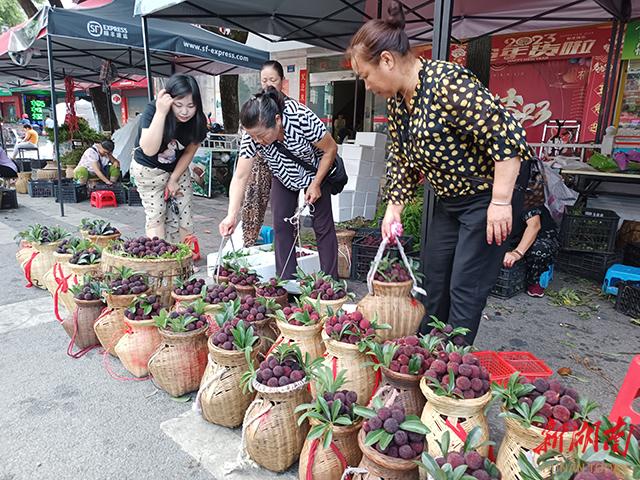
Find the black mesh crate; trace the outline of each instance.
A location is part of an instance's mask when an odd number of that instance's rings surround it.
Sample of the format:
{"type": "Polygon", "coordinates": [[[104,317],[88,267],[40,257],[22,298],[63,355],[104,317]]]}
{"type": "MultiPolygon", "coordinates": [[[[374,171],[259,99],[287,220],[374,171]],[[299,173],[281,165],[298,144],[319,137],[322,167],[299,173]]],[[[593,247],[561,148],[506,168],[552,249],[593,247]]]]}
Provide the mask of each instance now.
{"type": "Polygon", "coordinates": [[[625,246],[624,255],[624,264],[631,266],[640,267],[640,243],[630,243],[625,246]]]}
{"type": "MultiPolygon", "coordinates": [[[[65,203],[78,203],[88,199],[88,193],[86,185],[79,185],[72,181],[62,182],[62,197],[65,203]]],[[[59,202],[60,197],[58,191],[58,187],[57,183],[54,183],[54,194],[56,198],[56,202],[59,202]]]]}
{"type": "Polygon", "coordinates": [[[640,285],[622,282],[618,286],[618,294],[616,298],[615,310],[623,314],[635,318],[640,318],[640,285]]]}
{"type": "Polygon", "coordinates": [[[583,208],[568,208],[564,214],[561,226],[561,245],[563,249],[582,252],[605,253],[612,253],[615,249],[616,232],[618,227],[619,217],[616,213],[610,210],[583,208]]]}
{"type": "Polygon", "coordinates": [[[118,205],[122,205],[127,204],[127,192],[125,188],[121,183],[117,183],[110,185],[103,183],[98,183],[89,190],[89,197],[92,191],[112,191],[114,194],[118,205]]]}
{"type": "Polygon", "coordinates": [[[13,209],[18,208],[17,193],[15,188],[0,188],[0,209],[4,210],[7,209],[13,209]]]}
{"type": "MultiPolygon", "coordinates": [[[[382,239],[381,232],[377,230],[367,233],[359,238],[354,238],[352,249],[352,256],[351,277],[356,280],[366,280],[371,264],[375,257],[382,239]]],[[[410,253],[412,246],[412,238],[407,236],[399,237],[406,254],[410,253]]],[[[395,247],[388,247],[386,251],[391,257],[400,258],[399,250],[395,247]]]]}
{"type": "Polygon", "coordinates": [[[53,182],[49,180],[30,180],[28,183],[28,193],[30,197],[34,198],[38,198],[53,197],[54,193],[53,182]]]}
{"type": "Polygon", "coordinates": [[[142,206],[142,202],[138,191],[136,187],[129,187],[127,190],[127,194],[128,202],[129,206],[142,206]]]}
{"type": "Polygon", "coordinates": [[[622,255],[620,252],[608,253],[593,253],[577,252],[561,250],[558,255],[556,260],[556,264],[559,270],[576,276],[593,280],[599,283],[603,281],[606,272],[613,264],[622,262],[622,255]]]}
{"type": "Polygon", "coordinates": [[[502,267],[498,276],[496,283],[491,290],[490,295],[501,298],[508,299],[525,290],[526,282],[526,271],[527,273],[526,263],[521,261],[514,264],[515,265],[511,268],[502,267]]]}

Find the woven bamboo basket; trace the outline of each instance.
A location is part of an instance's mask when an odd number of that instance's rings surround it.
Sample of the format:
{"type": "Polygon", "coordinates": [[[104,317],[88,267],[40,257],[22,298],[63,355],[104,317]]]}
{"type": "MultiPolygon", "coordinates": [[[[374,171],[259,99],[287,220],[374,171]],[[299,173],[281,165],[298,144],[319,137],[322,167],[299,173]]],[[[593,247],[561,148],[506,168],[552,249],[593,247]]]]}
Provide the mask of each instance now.
{"type": "Polygon", "coordinates": [[[296,326],[277,319],[276,324],[281,333],[275,343],[295,343],[300,349],[304,359],[308,352],[311,360],[321,357],[325,351],[325,346],[321,335],[323,324],[321,321],[314,325],[304,326],[296,326]]]}
{"type": "Polygon", "coordinates": [[[247,409],[243,424],[243,440],[250,458],[263,467],[275,472],[281,472],[286,470],[294,464],[299,457],[309,428],[308,422],[304,422],[302,426],[298,426],[297,421],[300,415],[294,411],[297,406],[310,401],[311,397],[307,387],[307,381],[304,379],[298,382],[282,387],[271,388],[254,381],[253,386],[256,391],[256,397],[247,409]]]}
{"type": "Polygon", "coordinates": [[[613,471],[620,479],[625,480],[638,480],[633,478],[633,471],[631,468],[624,466],[618,465],[613,466],[613,471]]]}
{"type": "Polygon", "coordinates": [[[23,263],[30,258],[33,252],[35,251],[31,245],[26,245],[18,249],[15,255],[18,264],[22,266],[23,263]]]}
{"type": "Polygon", "coordinates": [[[316,300],[319,304],[319,309],[318,313],[323,317],[329,315],[329,308],[335,314],[348,300],[347,296],[336,300],[316,300]]]}
{"type": "Polygon", "coordinates": [[[32,244],[32,248],[38,253],[34,258],[32,253],[21,265],[23,272],[30,261],[30,276],[32,284],[39,288],[45,289],[44,280],[45,273],[50,270],[55,262],[53,254],[61,242],[54,242],[45,244],[35,243],[32,244]]]}
{"type": "Polygon", "coordinates": [[[272,299],[274,300],[283,308],[289,305],[288,297],[288,293],[279,296],[271,297],[258,296],[257,298],[272,299]]]}
{"type": "MultiPolygon", "coordinates": [[[[241,382],[242,375],[249,367],[244,352],[235,350],[226,350],[216,347],[211,338],[208,342],[209,355],[207,367],[201,381],[197,399],[200,404],[203,418],[209,422],[226,427],[233,428],[242,424],[246,410],[255,397],[255,392],[243,393],[241,382]]],[[[253,358],[257,355],[259,347],[253,349],[253,358]]]]}
{"type": "Polygon", "coordinates": [[[124,312],[134,300],[137,295],[117,295],[107,294],[105,299],[109,310],[101,314],[99,318],[94,325],[94,329],[99,340],[104,349],[110,354],[117,357],[115,350],[115,346],[120,339],[124,335],[126,327],[124,322],[125,318],[124,312]]]}
{"type": "Polygon", "coordinates": [[[419,457],[413,460],[406,460],[387,456],[380,453],[375,449],[364,444],[366,433],[361,429],[358,435],[358,443],[363,455],[359,467],[368,471],[366,474],[353,474],[352,480],[419,480],[419,470],[418,466],[415,462],[419,457]]]}
{"type": "Polygon", "coordinates": [[[356,232],[352,230],[340,230],[336,232],[338,244],[338,276],[341,278],[351,278],[352,249],[352,242],[356,232]]]}
{"type": "Polygon", "coordinates": [[[86,232],[86,238],[96,245],[102,248],[108,246],[111,242],[116,240],[120,238],[121,233],[116,233],[109,235],[92,235],[86,232]]]}
{"type": "Polygon", "coordinates": [[[199,295],[179,295],[172,291],[171,292],[171,297],[174,309],[179,308],[181,304],[187,304],[195,301],[202,297],[199,295]]]}
{"type": "Polygon", "coordinates": [[[255,286],[251,285],[240,285],[231,283],[236,290],[238,295],[241,299],[248,295],[249,296],[255,296],[255,286]]]}
{"type": "Polygon", "coordinates": [[[261,339],[260,353],[264,355],[268,352],[280,334],[274,318],[268,317],[258,321],[254,321],[250,323],[254,330],[254,334],[261,339]]]}
{"type": "Polygon", "coordinates": [[[410,296],[397,297],[395,296],[380,296],[367,294],[357,305],[357,310],[361,312],[365,318],[372,319],[377,314],[378,322],[390,324],[391,329],[379,330],[377,334],[381,341],[412,335],[416,333],[425,314],[425,309],[422,303],[410,296]]]}
{"type": "Polygon", "coordinates": [[[157,349],[150,358],[148,364],[149,371],[157,385],[173,397],[178,397],[198,389],[207,364],[207,342],[206,331],[209,326],[203,326],[202,328],[188,332],[172,332],[162,328],[158,328],[161,341],[157,349]]]}
{"type": "Polygon", "coordinates": [[[15,184],[16,192],[20,194],[28,194],[28,183],[30,179],[31,181],[32,176],[32,172],[18,172],[17,174],[18,178],[15,184]]]}
{"type": "Polygon", "coordinates": [[[56,252],[53,253],[54,261],[53,266],[44,274],[43,281],[46,288],[52,296],[55,295],[55,292],[58,288],[59,281],[57,280],[61,277],[69,275],[67,267],[68,260],[73,256],[70,254],[63,254],[56,252]]]}
{"type": "MultiPolygon", "coordinates": [[[[502,474],[502,480],[522,480],[521,470],[518,464],[518,458],[522,452],[532,457],[529,459],[534,465],[539,456],[532,451],[545,441],[544,429],[532,426],[528,428],[523,426],[516,419],[505,418],[505,433],[496,460],[496,465],[502,474]]],[[[563,451],[568,452],[570,447],[573,436],[569,434],[561,435],[563,447],[563,451]]],[[[550,470],[544,470],[539,472],[545,477],[551,474],[550,470]]]]}
{"type": "Polygon", "coordinates": [[[372,280],[373,294],[376,296],[403,297],[410,296],[413,285],[412,280],[401,282],[384,282],[376,280],[372,280]]]}
{"type": "Polygon", "coordinates": [[[99,344],[98,339],[93,328],[95,322],[105,306],[102,300],[81,300],[75,299],[77,307],[76,312],[71,316],[63,319],[62,326],[71,339],[75,333],[74,345],[80,349],[99,344]]]}
{"type": "Polygon", "coordinates": [[[55,167],[49,168],[49,163],[47,163],[46,167],[42,169],[36,169],[32,171],[33,174],[37,180],[53,180],[57,179],[57,170],[55,167]]]}
{"type": "MultiPolygon", "coordinates": [[[[446,420],[455,427],[458,423],[467,433],[477,426],[482,428],[481,442],[489,441],[489,426],[484,411],[485,407],[491,401],[491,391],[479,398],[471,399],[455,399],[438,395],[428,386],[426,379],[423,377],[420,383],[420,387],[426,399],[426,404],[422,412],[421,420],[430,430],[426,437],[428,445],[428,453],[435,457],[441,454],[437,443],[445,431],[450,431],[450,449],[456,450],[462,447],[464,442],[459,438],[457,434],[446,425],[446,420]]],[[[488,454],[488,447],[484,447],[478,450],[485,458],[488,454]]]]}
{"type": "Polygon", "coordinates": [[[380,396],[384,402],[388,401],[394,405],[398,405],[403,407],[406,415],[415,415],[419,416],[422,414],[426,401],[420,390],[420,382],[422,377],[418,375],[412,375],[399,373],[391,370],[385,367],[381,367],[382,379],[382,387],[376,392],[375,396],[380,396]]]}
{"type": "Polygon", "coordinates": [[[222,311],[224,307],[223,304],[206,304],[204,308],[205,308],[205,313],[209,315],[213,316],[217,313],[222,311]]]}
{"type": "Polygon", "coordinates": [[[136,377],[144,377],[148,375],[148,360],[157,348],[161,341],[160,336],[153,320],[141,320],[137,321],[125,319],[126,332],[117,343],[115,347],[115,352],[125,368],[136,377]]]}
{"type": "Polygon", "coordinates": [[[326,346],[326,356],[323,363],[334,371],[338,372],[343,369],[346,369],[345,383],[343,388],[356,392],[360,402],[368,402],[371,397],[375,386],[376,374],[371,365],[367,365],[370,361],[365,353],[359,352],[357,345],[340,342],[330,338],[323,331],[322,336],[326,346]]]}
{"type": "Polygon", "coordinates": [[[54,302],[57,301],[65,306],[65,308],[73,310],[74,299],[73,294],[69,289],[71,286],[82,282],[85,275],[87,275],[93,279],[100,279],[102,275],[101,267],[100,263],[91,265],[76,265],[68,262],[64,265],[63,270],[64,278],[61,278],[58,272],[58,284],[62,283],[61,287],[58,291],[57,298],[54,294],[54,302]],[[69,277],[65,281],[65,277],[69,277]]]}
{"type": "Polygon", "coordinates": [[[88,275],[96,279],[102,278],[103,274],[102,273],[101,261],[95,264],[89,265],[78,265],[68,262],[65,266],[68,270],[72,274],[77,276],[79,281],[85,276],[83,275],[88,275]]]}
{"type": "Polygon", "coordinates": [[[102,251],[102,268],[105,273],[112,271],[117,268],[125,266],[131,268],[132,270],[146,274],[148,281],[149,289],[146,293],[150,295],[155,294],[160,296],[162,305],[171,305],[171,292],[173,288],[174,280],[177,277],[187,278],[191,275],[193,262],[191,255],[180,260],[174,259],[145,259],[125,257],[113,254],[108,248],[102,251]]]}
{"type": "MultiPolygon", "coordinates": [[[[346,467],[356,465],[362,460],[362,453],[358,445],[357,437],[362,423],[358,422],[350,426],[334,426],[332,442],[344,458],[344,465],[332,448],[324,449],[321,439],[313,440],[306,439],[301,452],[298,473],[299,480],[307,480],[309,472],[312,480],[340,480],[346,467]],[[314,441],[318,443],[315,452],[311,457],[312,448],[314,441]]],[[[312,427],[317,424],[317,420],[311,420],[310,423],[312,427]]]]}

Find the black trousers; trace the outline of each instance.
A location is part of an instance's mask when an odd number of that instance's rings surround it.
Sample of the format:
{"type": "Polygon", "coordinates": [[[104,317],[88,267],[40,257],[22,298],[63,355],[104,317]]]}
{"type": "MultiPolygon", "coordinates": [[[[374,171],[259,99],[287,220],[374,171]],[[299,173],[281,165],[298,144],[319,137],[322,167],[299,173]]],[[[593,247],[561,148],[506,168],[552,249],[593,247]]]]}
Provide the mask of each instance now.
{"type": "MultiPolygon", "coordinates": [[[[274,176],[272,180],[271,193],[271,206],[275,238],[276,274],[283,279],[292,279],[296,271],[297,265],[297,258],[294,250],[295,242],[295,227],[290,223],[283,220],[293,216],[297,207],[299,191],[290,191],[274,176]]],[[[322,196],[315,202],[312,216],[313,228],[316,236],[321,270],[337,279],[338,269],[338,245],[332,213],[330,185],[322,186],[322,196]]]]}
{"type": "MultiPolygon", "coordinates": [[[[471,330],[466,337],[467,343],[472,344],[478,332],[481,316],[491,289],[495,283],[501,267],[504,255],[510,245],[509,238],[499,246],[494,243],[489,245],[486,239],[487,210],[491,199],[490,192],[451,199],[439,199],[435,207],[426,247],[426,265],[425,288],[427,295],[425,303],[427,314],[421,325],[421,333],[429,333],[430,314],[455,327],[464,327],[471,330]]],[[[520,213],[521,204],[514,191],[513,218],[517,218],[520,213]]]]}
{"type": "Polygon", "coordinates": [[[15,178],[18,176],[17,175],[16,171],[15,171],[9,167],[8,166],[0,165],[0,177],[3,178],[15,178]]]}

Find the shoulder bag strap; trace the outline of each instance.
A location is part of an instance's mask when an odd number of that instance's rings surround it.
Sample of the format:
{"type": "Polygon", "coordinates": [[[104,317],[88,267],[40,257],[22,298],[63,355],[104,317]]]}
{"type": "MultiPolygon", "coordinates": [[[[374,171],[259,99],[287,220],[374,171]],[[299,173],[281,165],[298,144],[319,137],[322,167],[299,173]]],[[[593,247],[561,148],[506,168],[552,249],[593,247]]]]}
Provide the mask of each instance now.
{"type": "Polygon", "coordinates": [[[297,164],[302,167],[306,170],[313,173],[317,173],[317,168],[310,164],[300,159],[296,156],[288,149],[281,143],[276,141],[274,144],[277,150],[292,160],[297,164]]]}

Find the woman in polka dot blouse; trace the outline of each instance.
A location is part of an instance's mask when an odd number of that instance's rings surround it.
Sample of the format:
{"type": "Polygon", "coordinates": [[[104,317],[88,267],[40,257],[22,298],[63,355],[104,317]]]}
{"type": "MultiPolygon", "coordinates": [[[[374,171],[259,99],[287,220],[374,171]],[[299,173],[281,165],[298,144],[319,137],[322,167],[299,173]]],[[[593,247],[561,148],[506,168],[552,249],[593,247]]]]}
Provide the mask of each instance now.
{"type": "MultiPolygon", "coordinates": [[[[404,30],[404,15],[399,3],[391,2],[387,20],[369,20],[353,37],[348,53],[354,70],[365,82],[366,88],[388,99],[388,127],[391,140],[391,153],[387,168],[387,209],[382,224],[382,234],[389,238],[391,224],[399,221],[404,205],[414,197],[417,187],[425,177],[437,198],[426,249],[426,305],[428,314],[457,326],[469,328],[468,342],[473,343],[488,295],[498,275],[511,231],[513,215],[517,216],[522,195],[513,187],[526,184],[526,167],[518,180],[522,160],[530,159],[523,128],[470,71],[456,64],[416,58],[410,50],[408,38],[404,30]]],[[[426,320],[420,330],[426,332],[426,320]]]]}

